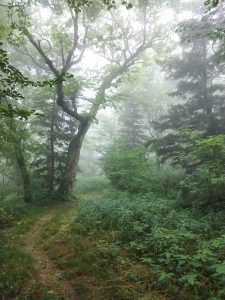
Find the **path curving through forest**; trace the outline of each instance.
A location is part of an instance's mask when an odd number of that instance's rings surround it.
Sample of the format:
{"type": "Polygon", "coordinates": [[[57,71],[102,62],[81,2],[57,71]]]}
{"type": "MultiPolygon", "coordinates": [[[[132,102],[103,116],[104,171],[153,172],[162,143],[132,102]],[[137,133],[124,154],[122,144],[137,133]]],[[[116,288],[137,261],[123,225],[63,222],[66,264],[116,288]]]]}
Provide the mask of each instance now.
{"type": "Polygon", "coordinates": [[[48,255],[47,251],[42,249],[41,232],[43,228],[58,211],[65,208],[61,206],[52,209],[40,217],[25,236],[24,238],[25,246],[25,250],[32,255],[36,276],[35,280],[42,286],[53,299],[75,300],[79,299],[74,290],[73,286],[71,282],[63,278],[63,271],[55,265],[48,255]]]}

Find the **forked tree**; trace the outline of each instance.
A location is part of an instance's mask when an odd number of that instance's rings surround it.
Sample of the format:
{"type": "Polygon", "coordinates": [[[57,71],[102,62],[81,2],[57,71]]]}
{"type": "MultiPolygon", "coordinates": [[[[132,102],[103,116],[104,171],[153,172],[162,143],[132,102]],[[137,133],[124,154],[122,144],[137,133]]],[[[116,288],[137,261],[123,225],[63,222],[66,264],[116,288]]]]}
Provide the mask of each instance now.
{"type": "MultiPolygon", "coordinates": [[[[71,193],[77,173],[80,154],[81,149],[84,138],[88,130],[95,119],[98,111],[102,105],[107,105],[107,94],[117,83],[122,76],[134,67],[136,63],[140,63],[142,54],[148,49],[152,49],[165,37],[159,19],[161,5],[153,1],[150,6],[147,1],[139,1],[130,11],[123,7],[117,7],[117,9],[105,10],[99,3],[95,2],[87,6],[81,5],[78,10],[74,5],[69,2],[55,2],[47,1],[48,13],[54,21],[52,25],[49,25],[47,31],[40,19],[40,24],[32,25],[32,14],[30,14],[30,27],[19,25],[18,27],[35,50],[37,55],[33,57],[27,52],[28,57],[42,65],[42,67],[50,77],[50,73],[57,79],[56,90],[56,102],[68,116],[76,120],[78,127],[69,144],[67,152],[67,158],[64,173],[62,177],[59,189],[60,194],[68,197],[71,193]],[[81,95],[83,89],[85,95],[85,87],[81,87],[78,93],[75,88],[69,96],[65,89],[67,80],[65,75],[69,73],[73,75],[74,86],[77,86],[77,81],[79,81],[79,65],[85,62],[85,52],[88,48],[93,55],[95,52],[98,57],[102,57],[102,67],[94,86],[94,96],[85,103],[81,95]],[[55,34],[51,34],[54,30],[55,34]]],[[[44,7],[39,7],[41,14],[44,7]]]]}

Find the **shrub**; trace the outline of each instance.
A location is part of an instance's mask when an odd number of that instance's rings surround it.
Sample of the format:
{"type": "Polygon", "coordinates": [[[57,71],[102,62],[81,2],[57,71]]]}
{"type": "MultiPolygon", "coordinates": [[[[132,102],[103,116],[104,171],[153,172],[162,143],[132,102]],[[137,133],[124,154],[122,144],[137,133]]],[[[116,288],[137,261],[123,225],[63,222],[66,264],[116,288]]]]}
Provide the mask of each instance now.
{"type": "Polygon", "coordinates": [[[13,219],[11,214],[4,209],[5,208],[0,207],[0,230],[3,229],[12,222],[12,218],[13,219]]]}
{"type": "Polygon", "coordinates": [[[134,149],[121,151],[113,145],[104,156],[102,159],[103,170],[115,188],[132,193],[145,193],[152,192],[164,195],[168,195],[175,191],[181,179],[181,174],[180,170],[176,170],[168,166],[162,167],[164,166],[159,167],[153,158],[148,158],[148,154],[145,148],[139,147],[134,149]]]}
{"type": "Polygon", "coordinates": [[[104,177],[85,177],[79,176],[76,180],[75,188],[75,192],[84,193],[84,192],[97,191],[101,191],[109,187],[109,180],[104,177]]]}
{"type": "Polygon", "coordinates": [[[189,146],[189,150],[186,154],[183,160],[188,167],[188,171],[181,185],[182,195],[184,199],[188,202],[196,205],[216,207],[220,208],[224,206],[225,196],[224,192],[225,186],[225,173],[224,169],[225,161],[225,135],[220,135],[206,138],[202,138],[189,132],[190,133],[186,133],[186,142],[189,146]]]}
{"type": "Polygon", "coordinates": [[[134,260],[138,260],[149,267],[149,272],[153,273],[155,277],[147,284],[163,288],[170,294],[170,299],[224,299],[225,295],[224,283],[225,273],[225,255],[224,250],[225,244],[224,225],[224,213],[220,212],[209,212],[206,216],[197,211],[188,209],[182,209],[175,200],[170,200],[158,197],[153,194],[138,195],[132,197],[125,193],[121,193],[119,198],[115,199],[108,197],[100,199],[89,201],[80,205],[77,218],[72,225],[72,232],[90,236],[98,236],[101,240],[101,231],[103,236],[107,235],[107,232],[116,232],[117,238],[115,242],[117,246],[124,248],[134,260]]]}

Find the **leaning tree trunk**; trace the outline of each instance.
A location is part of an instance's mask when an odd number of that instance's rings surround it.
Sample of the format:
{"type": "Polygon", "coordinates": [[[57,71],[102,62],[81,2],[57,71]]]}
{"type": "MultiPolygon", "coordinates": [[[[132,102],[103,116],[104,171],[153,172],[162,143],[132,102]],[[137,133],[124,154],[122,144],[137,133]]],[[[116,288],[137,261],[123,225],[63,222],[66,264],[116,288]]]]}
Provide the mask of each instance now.
{"type": "Polygon", "coordinates": [[[65,199],[69,198],[71,195],[78,169],[78,165],[80,156],[80,153],[83,141],[86,134],[90,125],[89,126],[89,122],[85,122],[80,124],[77,134],[74,136],[70,143],[67,154],[66,164],[64,174],[60,185],[59,192],[62,198],[65,199]]]}
{"type": "Polygon", "coordinates": [[[16,141],[18,142],[13,144],[15,155],[16,162],[18,166],[21,177],[23,187],[24,195],[24,201],[27,202],[31,202],[32,200],[32,193],[31,189],[30,178],[25,162],[24,156],[22,151],[21,142],[22,141],[16,141]]]}

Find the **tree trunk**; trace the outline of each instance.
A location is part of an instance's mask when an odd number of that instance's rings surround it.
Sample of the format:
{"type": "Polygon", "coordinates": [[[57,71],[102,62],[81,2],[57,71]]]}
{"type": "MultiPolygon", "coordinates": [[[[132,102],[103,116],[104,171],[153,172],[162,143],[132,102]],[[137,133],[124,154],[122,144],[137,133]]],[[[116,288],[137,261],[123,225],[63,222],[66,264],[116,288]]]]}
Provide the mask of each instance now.
{"type": "Polygon", "coordinates": [[[26,167],[24,156],[22,150],[21,143],[22,142],[18,140],[17,143],[15,143],[13,144],[15,155],[16,162],[18,166],[22,181],[23,188],[24,194],[24,201],[27,202],[31,202],[32,200],[32,195],[30,181],[30,177],[26,167]]]}
{"type": "Polygon", "coordinates": [[[49,137],[49,151],[47,160],[48,172],[48,193],[51,195],[53,193],[54,189],[54,183],[55,165],[55,150],[54,148],[55,134],[54,130],[55,126],[55,101],[54,99],[53,110],[51,120],[50,130],[49,137]]]}
{"type": "Polygon", "coordinates": [[[59,191],[59,192],[62,198],[65,199],[69,198],[71,195],[78,169],[78,165],[80,156],[80,153],[83,141],[86,134],[90,125],[90,122],[85,122],[80,124],[77,134],[72,139],[68,148],[65,170],[60,186],[59,191]]]}
{"type": "Polygon", "coordinates": [[[207,134],[208,136],[213,135],[217,132],[215,132],[214,123],[214,119],[213,112],[212,101],[208,91],[209,87],[209,80],[207,72],[208,61],[207,60],[207,46],[206,39],[203,39],[203,43],[202,41],[203,47],[203,57],[204,61],[203,78],[203,92],[205,104],[205,108],[208,120],[207,121],[207,130],[206,128],[207,134]]]}

